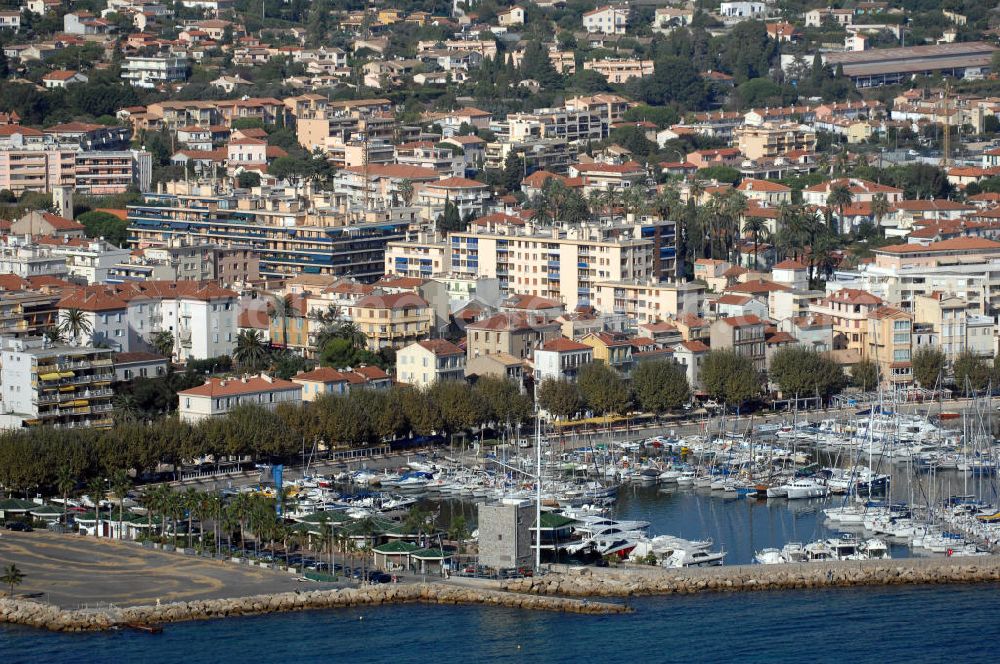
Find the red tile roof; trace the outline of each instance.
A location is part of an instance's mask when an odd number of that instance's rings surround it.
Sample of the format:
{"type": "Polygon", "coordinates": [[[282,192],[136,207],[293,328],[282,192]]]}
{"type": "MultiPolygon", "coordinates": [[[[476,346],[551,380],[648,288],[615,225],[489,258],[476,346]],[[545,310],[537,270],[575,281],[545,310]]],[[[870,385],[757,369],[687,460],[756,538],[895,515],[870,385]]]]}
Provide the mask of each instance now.
{"type": "Polygon", "coordinates": [[[752,315],[729,317],[719,319],[732,327],[740,327],[765,324],[758,316],[750,314],[752,315]]]}
{"type": "Polygon", "coordinates": [[[542,350],[556,352],[575,352],[592,350],[591,346],[563,337],[550,340],[543,345],[542,350]]]}
{"type": "Polygon", "coordinates": [[[301,386],[293,382],[275,378],[259,376],[253,376],[245,379],[233,378],[227,379],[209,378],[203,385],[178,392],[178,395],[208,397],[213,398],[276,391],[301,391],[301,386]]]}
{"type": "Polygon", "coordinates": [[[417,342],[420,346],[429,351],[436,356],[465,355],[464,351],[456,345],[444,339],[430,339],[417,342]]]}

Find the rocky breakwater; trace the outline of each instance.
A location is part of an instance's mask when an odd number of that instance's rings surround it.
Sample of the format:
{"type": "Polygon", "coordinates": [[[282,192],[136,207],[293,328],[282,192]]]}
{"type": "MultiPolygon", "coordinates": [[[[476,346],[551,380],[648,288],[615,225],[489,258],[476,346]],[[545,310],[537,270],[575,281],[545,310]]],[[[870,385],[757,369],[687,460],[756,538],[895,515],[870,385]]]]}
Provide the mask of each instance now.
{"type": "Polygon", "coordinates": [[[564,568],[541,577],[508,580],[501,585],[504,590],[536,595],[574,597],[619,597],[645,595],[815,588],[934,584],[968,584],[1000,581],[1000,556],[983,557],[882,560],[874,561],[844,561],[787,565],[750,565],[676,570],[650,567],[631,567],[623,569],[589,568],[564,568]]]}
{"type": "Polygon", "coordinates": [[[588,614],[613,614],[629,612],[629,608],[620,604],[556,597],[551,597],[456,586],[440,583],[427,584],[385,585],[353,589],[317,590],[233,598],[204,600],[100,610],[64,610],[51,605],[27,600],[11,599],[0,600],[0,623],[19,624],[56,631],[90,631],[114,628],[277,612],[353,607],[375,606],[401,603],[468,604],[588,614]]]}

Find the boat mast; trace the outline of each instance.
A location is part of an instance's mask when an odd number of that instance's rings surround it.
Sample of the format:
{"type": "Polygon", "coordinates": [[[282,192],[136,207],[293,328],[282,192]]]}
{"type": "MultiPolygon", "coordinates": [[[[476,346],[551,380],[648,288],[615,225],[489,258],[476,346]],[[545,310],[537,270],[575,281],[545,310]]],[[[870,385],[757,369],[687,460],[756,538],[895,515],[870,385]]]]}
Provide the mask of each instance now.
{"type": "Polygon", "coordinates": [[[541,460],[541,429],[537,387],[536,385],[534,402],[535,410],[535,424],[536,428],[535,437],[536,463],[536,506],[535,561],[535,569],[536,573],[540,572],[541,566],[541,501],[542,491],[541,487],[542,483],[541,460]]]}

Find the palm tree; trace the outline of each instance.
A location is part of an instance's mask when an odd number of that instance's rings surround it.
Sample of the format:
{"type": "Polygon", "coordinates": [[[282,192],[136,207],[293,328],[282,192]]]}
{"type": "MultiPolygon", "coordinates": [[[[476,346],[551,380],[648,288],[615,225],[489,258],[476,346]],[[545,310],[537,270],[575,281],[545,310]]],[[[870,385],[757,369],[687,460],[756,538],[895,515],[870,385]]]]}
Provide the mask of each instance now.
{"type": "Polygon", "coordinates": [[[87,492],[88,496],[94,505],[95,517],[95,537],[99,537],[100,507],[100,502],[106,497],[106,490],[104,478],[94,477],[87,483],[87,492]]]}
{"type": "Polygon", "coordinates": [[[844,223],[845,207],[853,202],[853,196],[847,183],[842,182],[833,185],[827,198],[827,205],[831,208],[837,208],[839,216],[839,224],[838,233],[844,233],[844,223]]]}
{"type": "Polygon", "coordinates": [[[11,564],[4,568],[4,574],[0,577],[0,581],[9,587],[9,596],[13,597],[15,586],[20,585],[23,581],[25,576],[17,566],[13,562],[11,564]]]}
{"type": "Polygon", "coordinates": [[[236,340],[236,344],[232,354],[233,360],[241,367],[253,371],[260,369],[265,364],[267,357],[267,352],[262,334],[259,330],[252,330],[246,329],[238,333],[236,340]]]}
{"type": "Polygon", "coordinates": [[[173,334],[170,330],[160,330],[152,336],[151,344],[159,354],[168,358],[172,357],[174,353],[175,342],[175,338],[173,334]]]}
{"type": "Polygon", "coordinates": [[[368,339],[364,332],[358,327],[356,323],[348,321],[341,324],[338,329],[336,336],[350,341],[354,348],[363,349],[367,347],[368,339]]]}
{"type": "Polygon", "coordinates": [[[335,575],[335,561],[333,553],[333,547],[335,536],[334,530],[330,522],[329,516],[325,514],[321,517],[319,534],[321,543],[329,556],[330,573],[335,575]]]}
{"type": "Polygon", "coordinates": [[[754,268],[759,270],[758,251],[761,238],[767,231],[767,225],[764,218],[756,216],[751,216],[744,222],[744,232],[750,234],[753,240],[754,268]]]}
{"type": "Polygon", "coordinates": [[[117,424],[134,422],[138,419],[139,409],[138,403],[134,395],[130,393],[120,393],[114,396],[113,403],[114,409],[113,414],[113,418],[117,424]]]}
{"type": "Polygon", "coordinates": [[[296,314],[295,300],[292,294],[287,294],[282,297],[273,297],[269,314],[271,320],[281,320],[281,343],[284,347],[288,348],[288,319],[296,314]]]}
{"type": "Polygon", "coordinates": [[[181,502],[184,510],[187,516],[187,549],[193,548],[193,521],[200,505],[200,493],[193,487],[188,487],[182,496],[181,502]]]}
{"type": "Polygon", "coordinates": [[[72,492],[76,486],[76,477],[72,469],[68,464],[63,464],[57,472],[56,481],[56,487],[63,499],[63,524],[68,524],[68,499],[70,492],[72,492]]]}
{"type": "Polygon", "coordinates": [[[412,180],[408,179],[403,179],[399,185],[399,194],[405,206],[410,206],[414,196],[414,188],[412,180]]]}
{"type": "Polygon", "coordinates": [[[881,224],[882,219],[891,212],[892,207],[884,193],[878,193],[872,198],[871,205],[871,210],[878,230],[880,235],[884,234],[884,230],[881,224]]]}
{"type": "Polygon", "coordinates": [[[118,533],[119,539],[124,539],[123,525],[124,503],[132,483],[126,470],[121,469],[114,472],[110,480],[111,487],[112,491],[118,500],[119,512],[118,533]]]}
{"type": "Polygon", "coordinates": [[[57,329],[64,335],[68,336],[70,341],[74,343],[79,343],[81,335],[88,335],[92,330],[92,324],[86,313],[78,309],[72,308],[62,312],[60,322],[57,329]]]}

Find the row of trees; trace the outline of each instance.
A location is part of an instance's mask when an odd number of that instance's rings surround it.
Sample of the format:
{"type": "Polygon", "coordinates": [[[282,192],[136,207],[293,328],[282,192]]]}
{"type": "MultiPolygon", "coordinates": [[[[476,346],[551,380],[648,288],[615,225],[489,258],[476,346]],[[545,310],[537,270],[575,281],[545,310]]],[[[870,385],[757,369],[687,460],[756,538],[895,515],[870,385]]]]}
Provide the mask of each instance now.
{"type": "Polygon", "coordinates": [[[331,447],[359,447],[410,435],[450,434],[488,425],[500,428],[512,427],[531,416],[531,402],[513,382],[483,376],[471,390],[465,382],[443,381],[424,391],[405,386],[384,390],[358,390],[345,395],[328,395],[300,406],[280,405],[273,411],[250,405],[239,406],[223,417],[209,419],[193,425],[170,416],[147,424],[137,420],[121,420],[108,430],[77,429],[61,430],[43,427],[0,433],[0,484],[9,491],[24,492],[57,488],[61,476],[80,483],[95,477],[107,478],[118,469],[127,468],[139,476],[155,470],[160,464],[176,465],[185,460],[207,458],[245,458],[277,461],[296,457],[303,449],[321,441],[331,447]]]}
{"type": "Polygon", "coordinates": [[[643,411],[661,414],[680,407],[690,399],[690,389],[684,369],[675,363],[666,360],[640,363],[633,372],[630,380],[626,380],[617,371],[603,363],[591,363],[580,368],[576,381],[547,379],[540,384],[538,396],[540,406],[552,415],[560,419],[569,419],[582,412],[589,411],[597,415],[623,415],[637,408],[643,411]]]}

